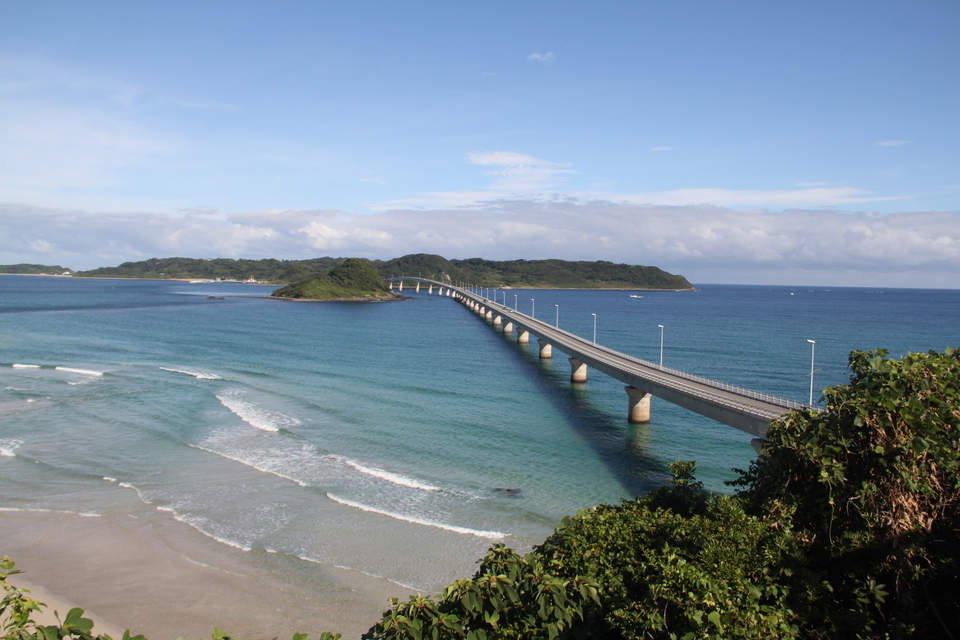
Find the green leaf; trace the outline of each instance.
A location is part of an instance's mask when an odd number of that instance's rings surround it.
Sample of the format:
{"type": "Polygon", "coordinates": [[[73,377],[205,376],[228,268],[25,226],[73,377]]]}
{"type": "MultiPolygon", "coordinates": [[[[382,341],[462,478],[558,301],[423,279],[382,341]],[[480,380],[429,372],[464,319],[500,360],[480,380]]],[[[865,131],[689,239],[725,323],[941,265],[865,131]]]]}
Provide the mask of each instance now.
{"type": "Polygon", "coordinates": [[[723,627],[721,623],[721,617],[718,611],[712,611],[708,616],[708,620],[716,626],[718,630],[722,631],[723,627]]]}

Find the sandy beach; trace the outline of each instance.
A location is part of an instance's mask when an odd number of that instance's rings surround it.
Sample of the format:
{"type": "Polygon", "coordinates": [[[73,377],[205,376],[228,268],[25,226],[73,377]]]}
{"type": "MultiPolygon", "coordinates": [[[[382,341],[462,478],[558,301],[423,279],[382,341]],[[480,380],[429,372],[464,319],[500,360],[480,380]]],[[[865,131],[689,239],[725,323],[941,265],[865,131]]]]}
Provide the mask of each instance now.
{"type": "Polygon", "coordinates": [[[392,582],[320,564],[305,572],[302,565],[285,572],[283,558],[263,551],[243,551],[215,542],[179,522],[161,518],[137,518],[127,515],[89,517],[63,513],[7,511],[0,516],[1,554],[8,554],[23,572],[10,581],[32,591],[33,597],[48,604],[45,621],[52,622],[55,609],[62,618],[71,607],[80,605],[95,622],[94,631],[120,638],[126,628],[151,640],[195,639],[208,638],[215,626],[241,638],[288,638],[295,632],[306,632],[315,637],[322,631],[340,632],[347,638],[358,638],[388,606],[388,597],[406,597],[402,589],[392,582]]]}

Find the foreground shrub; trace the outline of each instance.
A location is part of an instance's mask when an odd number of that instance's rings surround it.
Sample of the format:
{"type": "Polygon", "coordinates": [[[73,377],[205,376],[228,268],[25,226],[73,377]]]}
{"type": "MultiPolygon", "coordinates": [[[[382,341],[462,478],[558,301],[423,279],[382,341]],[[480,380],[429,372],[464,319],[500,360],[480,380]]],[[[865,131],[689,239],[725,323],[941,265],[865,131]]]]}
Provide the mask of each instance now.
{"type": "Polygon", "coordinates": [[[944,353],[910,354],[900,360],[888,359],[886,351],[850,353],[850,384],[825,389],[826,412],[793,412],[769,430],[764,451],[738,483],[742,488],[739,494],[751,512],[767,518],[772,526],[791,531],[801,544],[809,569],[824,582],[817,598],[803,614],[809,628],[836,637],[955,637],[960,635],[960,599],[958,595],[960,555],[960,352],[948,348],[944,353]]]}

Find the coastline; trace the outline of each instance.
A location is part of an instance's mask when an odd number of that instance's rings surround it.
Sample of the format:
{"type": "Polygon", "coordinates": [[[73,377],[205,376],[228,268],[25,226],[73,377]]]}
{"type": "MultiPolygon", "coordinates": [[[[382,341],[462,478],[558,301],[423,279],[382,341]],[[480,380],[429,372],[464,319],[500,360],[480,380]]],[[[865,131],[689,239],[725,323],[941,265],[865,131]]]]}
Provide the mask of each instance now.
{"type": "MultiPolygon", "coordinates": [[[[574,291],[635,291],[664,292],[695,292],[700,290],[696,287],[679,289],[665,288],[619,287],[592,287],[574,288],[539,286],[509,286],[499,287],[499,289],[508,291],[512,289],[527,290],[574,291]]],[[[49,274],[22,274],[0,273],[0,276],[17,276],[24,275],[31,276],[97,280],[136,280],[160,282],[192,282],[198,278],[145,278],[114,276],[85,276],[49,274]]],[[[257,285],[284,287],[292,282],[275,282],[257,281],[257,285]]],[[[223,281],[224,283],[253,284],[240,281],[223,281]]],[[[353,301],[358,299],[338,299],[329,301],[353,301]]],[[[307,301],[327,301],[329,300],[314,300],[307,301]]],[[[211,279],[210,283],[217,283],[211,279]]]]}
{"type": "Polygon", "coordinates": [[[52,624],[54,610],[63,618],[69,609],[79,605],[95,623],[94,632],[121,638],[125,629],[153,640],[208,638],[215,626],[234,636],[290,638],[297,631],[315,636],[322,631],[342,633],[344,638],[357,638],[370,628],[388,606],[388,598],[407,596],[396,583],[328,565],[311,566],[309,572],[289,566],[290,560],[262,550],[250,552],[228,547],[197,533],[188,526],[170,519],[140,517],[124,514],[89,516],[63,512],[7,511],[0,520],[1,553],[9,555],[23,573],[13,576],[11,583],[31,590],[32,597],[48,605],[39,621],[52,624]]]}

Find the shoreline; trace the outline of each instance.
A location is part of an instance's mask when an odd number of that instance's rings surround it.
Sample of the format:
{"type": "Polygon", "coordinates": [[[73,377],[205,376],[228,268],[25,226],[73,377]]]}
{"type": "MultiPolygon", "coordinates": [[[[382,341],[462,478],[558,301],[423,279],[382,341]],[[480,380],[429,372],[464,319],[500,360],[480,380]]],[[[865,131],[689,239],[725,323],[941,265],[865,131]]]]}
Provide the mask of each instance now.
{"type": "MultiPolygon", "coordinates": [[[[510,286],[497,288],[508,291],[512,289],[523,290],[572,291],[638,291],[661,292],[695,292],[700,290],[696,287],[679,289],[669,288],[613,287],[593,287],[571,288],[563,287],[510,286]]],[[[104,280],[122,280],[127,281],[131,280],[161,282],[185,282],[190,283],[200,278],[145,278],[114,276],[85,276],[49,274],[22,274],[0,273],[0,276],[32,276],[79,279],[104,280]]],[[[260,281],[252,283],[236,280],[218,282],[213,280],[207,281],[203,283],[222,284],[252,284],[266,286],[275,286],[282,287],[293,283],[290,282],[266,282],[260,281]]],[[[337,301],[352,301],[356,299],[338,299],[337,301]]],[[[327,300],[313,300],[317,301],[329,301],[327,300]]]]}
{"type": "Polygon", "coordinates": [[[36,621],[52,624],[54,610],[63,618],[69,609],[79,605],[95,623],[93,633],[105,633],[118,640],[125,629],[153,640],[197,639],[209,637],[215,626],[235,637],[285,639],[300,631],[315,636],[324,630],[343,634],[343,638],[357,638],[369,629],[389,606],[389,597],[405,598],[408,594],[394,582],[326,564],[306,567],[286,557],[263,550],[245,551],[223,545],[172,519],[124,514],[89,516],[63,512],[7,511],[0,520],[0,540],[5,541],[0,553],[10,556],[22,573],[14,575],[9,582],[30,590],[32,597],[48,605],[36,621]]]}

